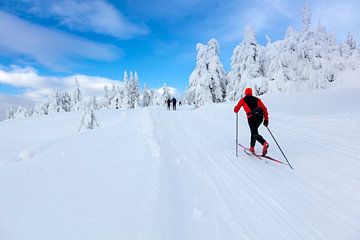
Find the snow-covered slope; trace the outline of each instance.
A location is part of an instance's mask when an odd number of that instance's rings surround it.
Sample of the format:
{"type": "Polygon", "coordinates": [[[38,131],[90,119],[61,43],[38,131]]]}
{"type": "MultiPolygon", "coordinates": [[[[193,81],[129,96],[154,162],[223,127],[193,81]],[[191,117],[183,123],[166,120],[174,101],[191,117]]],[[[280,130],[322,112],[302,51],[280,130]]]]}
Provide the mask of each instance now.
{"type": "MultiPolygon", "coordinates": [[[[239,152],[239,157],[235,159],[235,116],[232,110],[234,104],[214,104],[195,110],[184,107],[175,112],[159,108],[142,108],[131,111],[98,111],[97,116],[102,127],[82,133],[77,132],[81,114],[74,112],[0,122],[0,238],[5,240],[138,239],[329,239],[355,240],[360,238],[360,147],[359,143],[360,125],[360,112],[356,106],[360,99],[360,89],[332,90],[303,93],[267,95],[263,98],[270,112],[270,127],[295,169],[275,163],[262,161],[239,152]]],[[[240,112],[239,137],[241,143],[247,145],[249,141],[249,133],[244,113],[240,112]]],[[[261,127],[260,131],[270,143],[269,155],[282,160],[281,154],[265,129],[261,127]]]]}

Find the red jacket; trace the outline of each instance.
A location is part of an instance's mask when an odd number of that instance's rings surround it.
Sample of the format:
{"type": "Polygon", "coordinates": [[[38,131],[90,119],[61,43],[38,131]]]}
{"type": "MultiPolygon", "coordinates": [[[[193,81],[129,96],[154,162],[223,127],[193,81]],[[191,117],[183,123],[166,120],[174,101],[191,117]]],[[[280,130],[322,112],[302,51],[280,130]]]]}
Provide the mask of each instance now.
{"type": "Polygon", "coordinates": [[[268,113],[267,109],[263,103],[259,98],[249,95],[246,96],[239,100],[238,104],[235,106],[234,111],[237,114],[241,107],[243,107],[245,112],[246,112],[248,118],[250,118],[252,115],[252,110],[254,110],[256,108],[260,108],[263,110],[264,114],[264,118],[267,122],[268,120],[268,113]]]}

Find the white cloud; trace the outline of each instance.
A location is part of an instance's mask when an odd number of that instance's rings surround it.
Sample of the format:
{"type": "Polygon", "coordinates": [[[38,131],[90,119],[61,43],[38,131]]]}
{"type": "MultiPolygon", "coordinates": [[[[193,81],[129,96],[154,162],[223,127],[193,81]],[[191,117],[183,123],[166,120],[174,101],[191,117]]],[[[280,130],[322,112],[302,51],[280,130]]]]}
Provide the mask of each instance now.
{"type": "Polygon", "coordinates": [[[0,48],[12,53],[18,54],[20,56],[27,56],[46,66],[53,67],[51,68],[66,67],[73,60],[77,58],[84,58],[90,60],[110,61],[118,58],[121,54],[121,50],[115,46],[93,42],[85,39],[81,38],[59,31],[49,29],[23,20],[0,10],[0,48]]]}
{"type": "Polygon", "coordinates": [[[43,76],[39,75],[35,69],[28,67],[22,68],[14,66],[9,69],[0,69],[0,84],[4,84],[12,86],[22,90],[22,98],[34,101],[44,101],[53,90],[56,89],[70,91],[74,86],[75,81],[77,79],[85,96],[102,96],[104,85],[110,87],[114,84],[118,84],[121,82],[107,78],[82,75],[74,75],[65,77],[43,76]]]}
{"type": "Polygon", "coordinates": [[[58,21],[62,25],[71,30],[94,32],[115,37],[120,39],[129,38],[135,35],[140,35],[147,34],[150,30],[143,24],[136,24],[127,19],[112,5],[106,1],[100,0],[75,0],[53,1],[41,0],[36,1],[22,0],[30,6],[26,11],[41,17],[52,18],[58,21]]]}

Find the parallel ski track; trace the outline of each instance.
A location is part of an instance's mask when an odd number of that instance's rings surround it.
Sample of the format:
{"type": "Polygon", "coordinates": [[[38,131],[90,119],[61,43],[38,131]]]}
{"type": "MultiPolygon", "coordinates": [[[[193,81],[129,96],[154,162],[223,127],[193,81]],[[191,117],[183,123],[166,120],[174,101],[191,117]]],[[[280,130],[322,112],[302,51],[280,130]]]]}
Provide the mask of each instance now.
{"type": "MultiPolygon", "coordinates": [[[[167,124],[161,124],[162,132],[171,136],[170,141],[173,148],[183,149],[183,153],[187,160],[183,162],[197,169],[208,190],[216,201],[221,199],[222,205],[226,210],[227,219],[231,219],[231,224],[235,224],[238,233],[251,239],[255,237],[263,236],[272,239],[285,239],[290,236],[294,239],[302,239],[305,228],[307,236],[313,236],[319,239],[329,239],[326,235],[301,216],[294,216],[286,203],[288,199],[279,199],[268,189],[270,184],[264,184],[264,178],[259,176],[264,164],[259,161],[243,161],[242,157],[234,159],[234,145],[232,141],[224,143],[222,139],[217,137],[223,135],[223,129],[216,127],[216,121],[210,131],[208,125],[203,126],[199,120],[195,121],[189,119],[173,120],[177,118],[168,118],[160,118],[167,124]],[[270,229],[278,231],[271,233],[262,228],[256,229],[257,233],[250,229],[254,221],[258,221],[258,225],[272,225],[270,229]],[[244,207],[244,203],[252,203],[256,208],[255,212],[244,207]],[[223,152],[213,152],[212,149],[219,149],[219,145],[223,152]],[[254,219],[254,215],[262,215],[261,219],[254,219]],[[250,222],[247,227],[244,222],[250,222]],[[242,219],[241,223],[236,219],[242,219]]],[[[289,169],[281,169],[277,164],[268,165],[268,170],[273,172],[277,179],[282,179],[285,187],[292,191],[294,195],[302,196],[308,203],[321,201],[328,207],[328,211],[322,215],[328,219],[339,218],[336,213],[337,205],[330,202],[324,202],[323,196],[328,195],[325,187],[317,186],[310,180],[305,180],[300,183],[295,180],[300,174],[289,169]],[[303,193],[309,193],[310,197],[305,197],[303,193]]],[[[325,140],[285,129],[282,134],[290,135],[302,141],[312,139],[320,147],[325,140]]],[[[343,218],[338,220],[354,229],[358,228],[351,220],[343,218]]],[[[329,232],[333,229],[328,225],[329,232]]],[[[332,144],[325,144],[329,148],[332,144]]],[[[213,219],[214,226],[217,220],[213,219]]],[[[208,121],[205,116],[203,121],[208,121]]],[[[276,148],[275,143],[271,147],[276,148]]],[[[346,147],[341,150],[346,151],[346,147]]]]}

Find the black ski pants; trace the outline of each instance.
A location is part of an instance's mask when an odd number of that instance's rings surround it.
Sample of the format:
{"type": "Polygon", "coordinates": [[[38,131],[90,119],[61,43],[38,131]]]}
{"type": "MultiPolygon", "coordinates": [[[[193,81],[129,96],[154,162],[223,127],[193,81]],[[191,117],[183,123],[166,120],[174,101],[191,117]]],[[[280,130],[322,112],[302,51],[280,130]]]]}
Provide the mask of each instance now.
{"type": "Polygon", "coordinates": [[[265,142],[265,141],[263,137],[258,133],[258,129],[263,120],[263,117],[261,116],[254,115],[248,118],[248,123],[250,128],[251,136],[250,146],[253,147],[255,146],[256,141],[260,142],[262,146],[265,142]]]}

